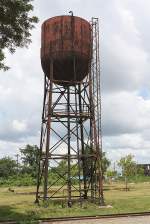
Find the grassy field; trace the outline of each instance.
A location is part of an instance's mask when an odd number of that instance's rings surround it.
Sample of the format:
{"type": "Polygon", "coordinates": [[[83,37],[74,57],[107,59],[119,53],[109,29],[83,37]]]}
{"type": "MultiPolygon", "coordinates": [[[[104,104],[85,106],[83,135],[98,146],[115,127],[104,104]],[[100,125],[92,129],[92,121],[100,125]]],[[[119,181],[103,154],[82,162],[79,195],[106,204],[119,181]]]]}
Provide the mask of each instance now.
{"type": "Polygon", "coordinates": [[[68,209],[67,207],[62,208],[62,205],[56,202],[50,203],[48,207],[45,207],[42,205],[39,206],[34,204],[35,196],[30,194],[24,195],[19,193],[27,193],[36,191],[34,187],[14,187],[14,192],[10,192],[7,187],[0,187],[0,220],[8,220],[10,219],[21,220],[23,221],[18,223],[34,223],[30,220],[33,220],[37,218],[56,217],[62,216],[93,215],[109,214],[131,212],[137,212],[150,211],[150,182],[146,182],[144,183],[130,183],[130,191],[124,191],[124,185],[122,184],[114,183],[110,185],[105,186],[105,201],[107,205],[113,206],[109,208],[101,208],[98,206],[88,203],[84,203],[82,207],[75,205],[71,208],[68,209]]]}

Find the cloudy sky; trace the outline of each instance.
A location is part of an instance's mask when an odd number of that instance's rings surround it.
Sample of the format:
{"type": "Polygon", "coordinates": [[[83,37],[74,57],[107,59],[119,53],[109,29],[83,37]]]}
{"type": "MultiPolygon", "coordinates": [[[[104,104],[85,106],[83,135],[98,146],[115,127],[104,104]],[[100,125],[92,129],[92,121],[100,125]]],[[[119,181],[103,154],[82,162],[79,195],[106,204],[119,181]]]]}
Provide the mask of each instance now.
{"type": "Polygon", "coordinates": [[[28,49],[18,49],[14,55],[7,54],[7,64],[12,68],[6,72],[0,71],[0,157],[7,155],[13,156],[17,153],[19,148],[27,144],[35,144],[39,145],[40,136],[41,114],[43,91],[43,74],[40,63],[40,28],[43,21],[48,18],[57,15],[67,14],[71,10],[77,15],[89,20],[93,17],[98,17],[100,21],[100,45],[102,86],[102,111],[103,133],[103,150],[107,152],[108,157],[115,161],[121,157],[130,153],[135,155],[136,161],[150,163],[150,81],[149,77],[150,67],[150,33],[149,29],[150,25],[150,0],[138,0],[85,0],[87,1],[79,0],[34,0],[34,14],[38,16],[40,21],[32,33],[32,43],[28,49]]]}

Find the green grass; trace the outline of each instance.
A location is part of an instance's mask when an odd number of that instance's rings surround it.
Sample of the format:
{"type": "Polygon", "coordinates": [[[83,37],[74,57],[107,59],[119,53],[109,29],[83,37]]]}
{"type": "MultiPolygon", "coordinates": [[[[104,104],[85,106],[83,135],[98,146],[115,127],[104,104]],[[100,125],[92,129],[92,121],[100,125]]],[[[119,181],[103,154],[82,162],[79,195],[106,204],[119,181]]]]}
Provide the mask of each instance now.
{"type": "Polygon", "coordinates": [[[143,183],[130,183],[130,191],[123,191],[124,185],[122,184],[114,183],[110,185],[105,186],[105,192],[104,190],[106,204],[112,206],[112,208],[101,208],[97,206],[90,203],[83,203],[82,209],[78,204],[74,204],[73,207],[68,209],[66,206],[62,208],[62,204],[57,202],[49,203],[49,207],[44,207],[43,205],[37,206],[39,205],[34,204],[35,196],[28,194],[27,195],[19,194],[17,193],[30,192],[34,192],[36,187],[14,187],[15,192],[10,192],[7,187],[0,187],[0,220],[7,220],[11,219],[16,220],[22,220],[17,223],[35,223],[32,221],[38,218],[55,217],[65,216],[92,215],[96,215],[109,214],[131,212],[137,212],[150,211],[150,182],[145,182],[143,183]]]}

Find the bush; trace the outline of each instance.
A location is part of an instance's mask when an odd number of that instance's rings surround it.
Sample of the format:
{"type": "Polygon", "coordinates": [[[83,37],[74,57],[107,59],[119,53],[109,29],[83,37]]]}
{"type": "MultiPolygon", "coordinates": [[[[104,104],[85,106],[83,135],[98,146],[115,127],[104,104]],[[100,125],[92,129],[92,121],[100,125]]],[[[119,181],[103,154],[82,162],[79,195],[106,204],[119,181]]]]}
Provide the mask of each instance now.
{"type": "Polygon", "coordinates": [[[31,186],[36,184],[36,179],[34,179],[31,175],[27,174],[24,175],[14,176],[7,178],[9,179],[4,178],[0,178],[0,186],[31,186]]]}

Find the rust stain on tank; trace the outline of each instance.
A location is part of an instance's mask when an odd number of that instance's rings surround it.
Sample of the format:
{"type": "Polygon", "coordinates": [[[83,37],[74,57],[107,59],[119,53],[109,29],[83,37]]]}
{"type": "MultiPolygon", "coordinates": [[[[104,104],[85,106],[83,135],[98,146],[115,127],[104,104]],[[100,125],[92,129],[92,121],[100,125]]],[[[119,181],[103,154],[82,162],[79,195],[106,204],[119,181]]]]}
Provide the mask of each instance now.
{"type": "Polygon", "coordinates": [[[83,80],[88,73],[89,67],[89,63],[91,58],[90,54],[91,50],[91,27],[89,22],[79,17],[73,16],[56,16],[45,21],[42,26],[41,57],[41,62],[44,73],[49,77],[50,60],[53,59],[54,65],[54,70],[53,79],[61,81],[61,80],[68,81],[79,81],[83,80]],[[74,72],[74,68],[77,70],[74,72]]]}

